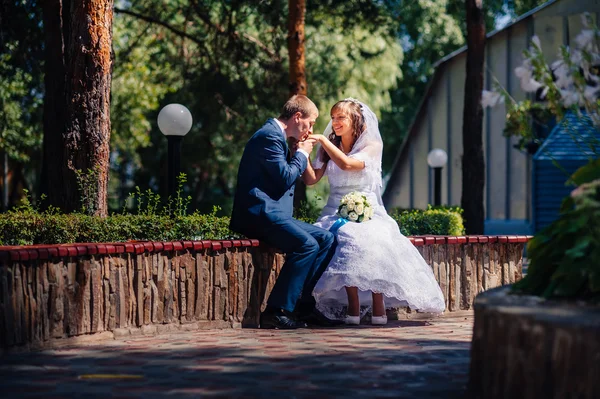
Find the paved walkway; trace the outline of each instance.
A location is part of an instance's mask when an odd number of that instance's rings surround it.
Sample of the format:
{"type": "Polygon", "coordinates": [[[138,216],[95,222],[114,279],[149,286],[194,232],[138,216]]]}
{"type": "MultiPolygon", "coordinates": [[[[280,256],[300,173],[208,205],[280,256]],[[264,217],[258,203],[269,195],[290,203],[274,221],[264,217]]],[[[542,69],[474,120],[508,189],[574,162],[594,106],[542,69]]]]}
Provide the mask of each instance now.
{"type": "Polygon", "coordinates": [[[2,398],[61,397],[105,398],[110,397],[204,397],[211,396],[232,397],[315,398],[330,397],[463,398],[468,375],[469,353],[473,316],[472,312],[455,312],[433,319],[412,319],[389,322],[387,326],[375,327],[368,325],[351,328],[281,331],[244,329],[208,330],[149,337],[140,337],[84,344],[37,352],[5,355],[0,357],[0,394],[2,398]]]}

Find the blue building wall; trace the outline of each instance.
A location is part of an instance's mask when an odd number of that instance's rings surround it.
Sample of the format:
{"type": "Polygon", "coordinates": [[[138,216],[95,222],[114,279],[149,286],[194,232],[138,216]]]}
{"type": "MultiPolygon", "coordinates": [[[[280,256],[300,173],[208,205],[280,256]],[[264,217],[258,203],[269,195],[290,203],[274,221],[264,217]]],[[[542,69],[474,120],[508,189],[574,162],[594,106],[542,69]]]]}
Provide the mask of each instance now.
{"type": "Polygon", "coordinates": [[[595,159],[600,151],[600,133],[594,126],[590,118],[584,114],[580,115],[570,112],[554,128],[549,136],[533,157],[532,180],[532,233],[537,232],[558,218],[561,204],[564,197],[569,195],[575,187],[564,185],[569,177],[580,167],[588,163],[591,159],[595,159]]]}

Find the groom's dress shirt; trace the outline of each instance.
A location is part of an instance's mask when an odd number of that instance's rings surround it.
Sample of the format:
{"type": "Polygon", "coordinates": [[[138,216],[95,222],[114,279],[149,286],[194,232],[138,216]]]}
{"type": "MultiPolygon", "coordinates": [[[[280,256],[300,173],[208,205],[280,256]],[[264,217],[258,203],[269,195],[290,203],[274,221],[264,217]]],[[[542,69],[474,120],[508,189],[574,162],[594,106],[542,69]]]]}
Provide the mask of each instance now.
{"type": "MultiPolygon", "coordinates": [[[[275,121],[280,128],[285,140],[286,140],[287,143],[287,136],[285,132],[283,124],[276,118],[274,118],[275,121]]],[[[309,155],[305,150],[301,149],[297,149],[296,152],[302,153],[307,159],[307,162],[309,159],[309,155]]]]}

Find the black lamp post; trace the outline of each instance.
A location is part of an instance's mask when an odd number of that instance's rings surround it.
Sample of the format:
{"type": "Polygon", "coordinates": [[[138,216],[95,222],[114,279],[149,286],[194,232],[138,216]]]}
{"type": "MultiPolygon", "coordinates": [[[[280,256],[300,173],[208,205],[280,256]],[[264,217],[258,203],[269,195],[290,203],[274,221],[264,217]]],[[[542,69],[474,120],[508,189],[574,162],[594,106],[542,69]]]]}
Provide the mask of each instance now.
{"type": "Polygon", "coordinates": [[[441,173],[443,168],[447,162],[448,158],[447,153],[441,149],[437,148],[432,150],[428,153],[427,160],[428,165],[434,170],[434,206],[441,206],[441,173]]]}
{"type": "Polygon", "coordinates": [[[160,130],[167,138],[168,142],[167,165],[167,179],[168,195],[175,197],[177,186],[176,181],[181,169],[180,167],[181,161],[181,144],[184,136],[190,131],[192,124],[192,117],[190,111],[184,106],[180,104],[169,104],[161,109],[159,113],[157,122],[160,130]]]}

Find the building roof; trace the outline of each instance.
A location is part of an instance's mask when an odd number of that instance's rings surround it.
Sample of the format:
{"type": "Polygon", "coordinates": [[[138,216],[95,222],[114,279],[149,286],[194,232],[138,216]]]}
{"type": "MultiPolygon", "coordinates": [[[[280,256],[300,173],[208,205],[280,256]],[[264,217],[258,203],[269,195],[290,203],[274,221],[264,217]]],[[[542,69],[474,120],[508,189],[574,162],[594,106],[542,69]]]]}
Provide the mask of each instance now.
{"type": "MultiPolygon", "coordinates": [[[[560,0],[550,0],[535,8],[527,12],[516,18],[506,25],[487,34],[486,37],[488,39],[506,30],[524,20],[532,16],[536,13],[555,3],[560,0]]],[[[433,66],[435,68],[446,62],[467,50],[467,46],[466,45],[445,56],[436,62],[433,66]]]]}
{"type": "Polygon", "coordinates": [[[536,161],[541,160],[587,160],[593,157],[597,157],[600,152],[600,131],[594,126],[593,122],[589,116],[583,112],[580,114],[569,111],[561,121],[555,126],[550,134],[532,158],[536,161]]]}
{"type": "MultiPolygon", "coordinates": [[[[396,180],[396,174],[399,173],[398,166],[399,161],[408,155],[409,147],[408,143],[410,142],[413,136],[417,134],[419,121],[426,110],[428,100],[437,82],[441,77],[444,65],[449,61],[466,51],[467,46],[464,46],[438,60],[434,65],[435,70],[427,85],[424,95],[420,103],[417,111],[409,127],[408,133],[404,139],[396,156],[389,176],[387,180],[393,185],[396,180]]],[[[550,0],[543,4],[518,17],[502,28],[493,31],[486,35],[487,40],[499,33],[531,17],[536,13],[545,8],[559,1],[560,0],[550,0]]],[[[388,191],[387,187],[382,196],[385,204],[389,196],[394,194],[388,191]]]]}

